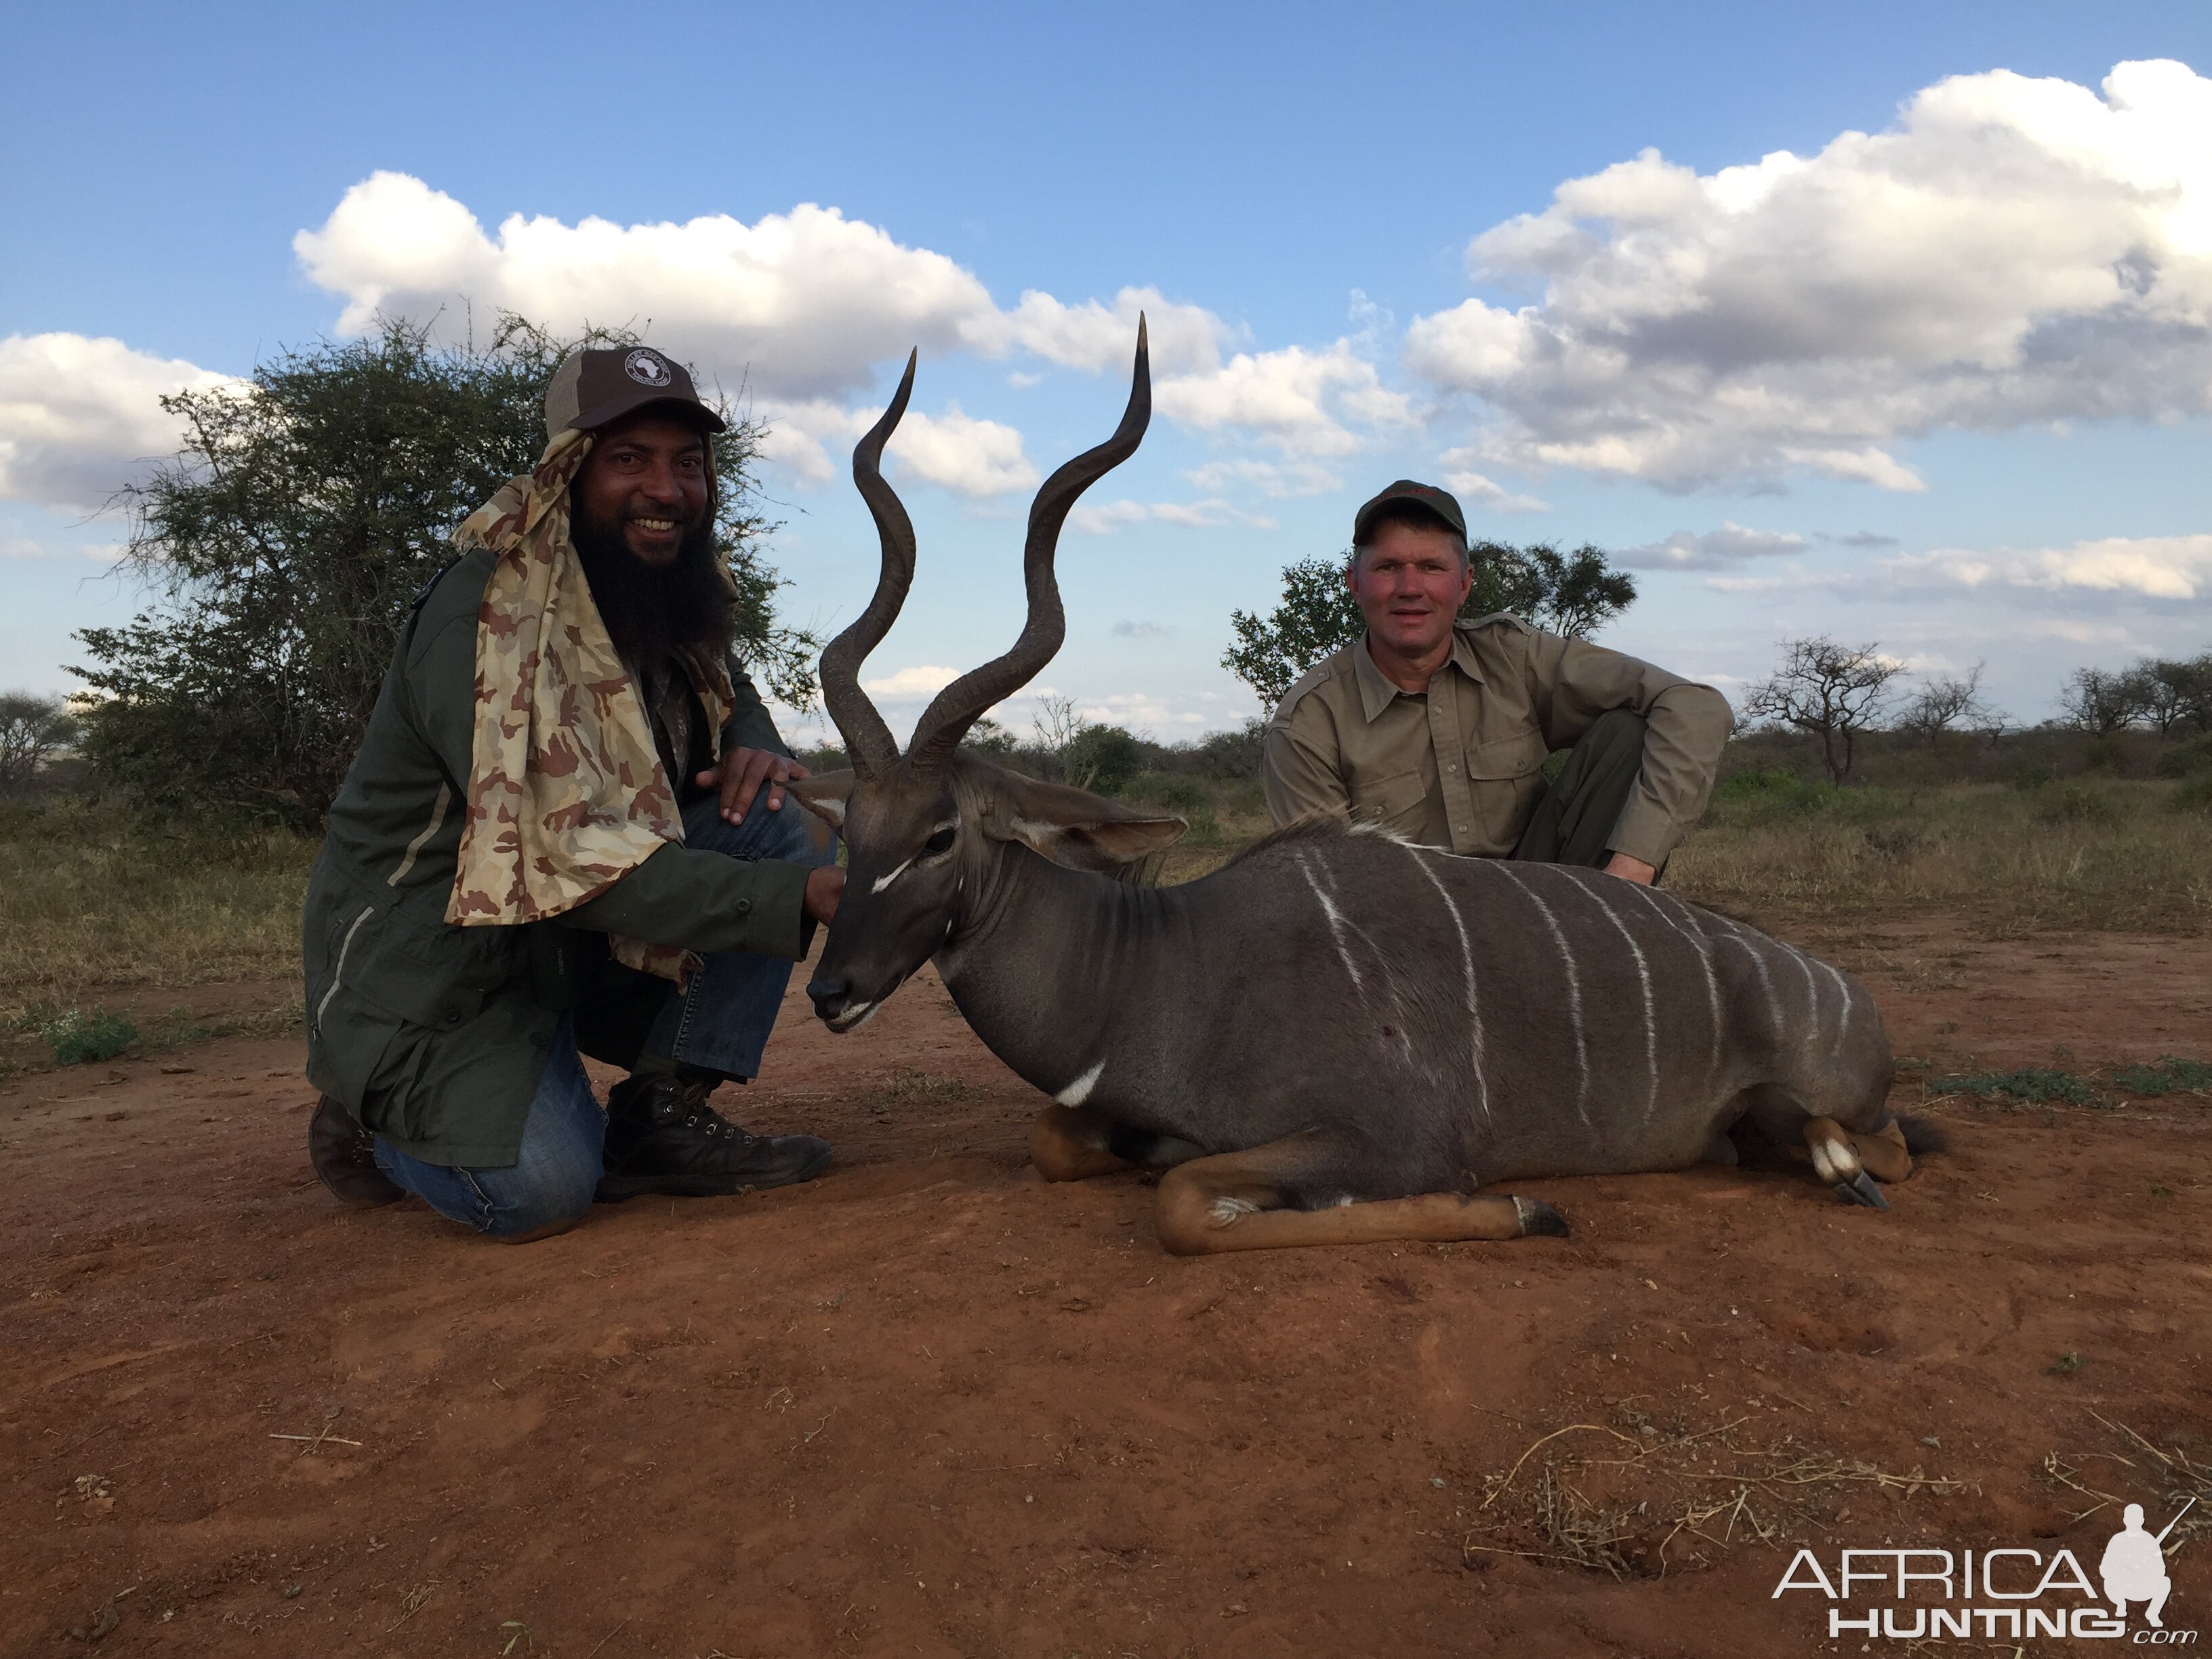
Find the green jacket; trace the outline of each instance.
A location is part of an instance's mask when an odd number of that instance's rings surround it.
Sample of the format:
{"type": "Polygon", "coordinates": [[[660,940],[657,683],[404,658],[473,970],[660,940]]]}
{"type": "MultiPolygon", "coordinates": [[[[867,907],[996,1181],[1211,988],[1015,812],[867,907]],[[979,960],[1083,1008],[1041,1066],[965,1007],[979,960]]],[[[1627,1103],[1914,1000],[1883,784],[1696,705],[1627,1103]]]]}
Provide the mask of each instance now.
{"type": "MultiPolygon", "coordinates": [[[[450,567],[410,617],[355,760],[330,814],[328,832],[309,881],[303,920],[309,1081],[352,1109],[364,1125],[419,1159],[446,1166],[503,1167],[516,1161],[525,1120],[560,1016],[574,995],[547,985],[546,966],[575,959],[558,948],[561,928],[618,933],[704,952],[747,951],[801,958],[813,931],[802,913],[806,868],[665,845],[595,898],[552,921],[524,926],[450,927],[443,918],[456,869],[462,791],[471,769],[478,608],[494,561],[478,549],[450,567]]],[[[786,750],[750,681],[733,674],[738,708],[724,732],[725,745],[786,750]]]]}

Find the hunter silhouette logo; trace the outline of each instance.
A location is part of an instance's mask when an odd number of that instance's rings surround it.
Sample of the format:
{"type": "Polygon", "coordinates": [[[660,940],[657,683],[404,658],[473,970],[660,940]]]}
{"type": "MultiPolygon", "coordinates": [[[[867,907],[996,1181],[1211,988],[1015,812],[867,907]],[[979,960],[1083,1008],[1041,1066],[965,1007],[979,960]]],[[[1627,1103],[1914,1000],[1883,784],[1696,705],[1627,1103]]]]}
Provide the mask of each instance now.
{"type": "Polygon", "coordinates": [[[2136,1646],[2194,1646],[2200,1632],[2167,1628],[2162,1616],[2172,1587],[2163,1553],[2163,1544],[2197,1501],[2192,1496],[2155,1534],[2146,1530],[2142,1505],[2126,1504],[2121,1530],[2112,1534],[2095,1565],[2102,1592],[2082,1562],[2069,1548],[1978,1547],[1958,1551],[1941,1546],[1846,1547],[1838,1552],[1832,1573],[1812,1548],[1799,1549],[1771,1595],[1808,1591],[1827,1600],[1826,1634],[1832,1640],[1850,1636],[1908,1642],[1973,1638],[2015,1643],[2040,1637],[2120,1640],[2136,1646]],[[2130,1605],[2141,1604],[2142,1626],[2130,1630],[2130,1605]]]}
{"type": "Polygon", "coordinates": [[[2124,1510],[2124,1529],[2112,1537],[2101,1558],[2100,1571],[2106,1599],[2112,1602],[2117,1616],[2124,1620],[2130,1601],[2146,1601],[2143,1616],[2149,1627],[2163,1629],[2161,1613],[2172,1586],[2166,1572],[2162,1551],[2163,1540],[2197,1500],[2192,1497],[2157,1535],[2144,1531],[2144,1512],[2141,1504],[2129,1504],[2124,1510]]]}
{"type": "Polygon", "coordinates": [[[625,369],[630,378],[646,386],[658,387],[672,384],[672,374],[665,360],[651,349],[639,349],[630,352],[624,362],[625,369]]]}

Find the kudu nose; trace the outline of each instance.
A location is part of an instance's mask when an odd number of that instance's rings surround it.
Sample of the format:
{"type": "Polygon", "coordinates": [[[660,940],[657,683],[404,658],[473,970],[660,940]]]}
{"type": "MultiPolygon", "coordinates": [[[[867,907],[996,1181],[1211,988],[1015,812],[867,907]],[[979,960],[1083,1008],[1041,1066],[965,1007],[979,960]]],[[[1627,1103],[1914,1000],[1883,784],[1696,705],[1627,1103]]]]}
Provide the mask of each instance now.
{"type": "Polygon", "coordinates": [[[849,984],[844,981],[817,976],[807,985],[807,993],[818,1018],[825,1021],[832,1020],[844,1012],[849,1000],[849,984]]]}

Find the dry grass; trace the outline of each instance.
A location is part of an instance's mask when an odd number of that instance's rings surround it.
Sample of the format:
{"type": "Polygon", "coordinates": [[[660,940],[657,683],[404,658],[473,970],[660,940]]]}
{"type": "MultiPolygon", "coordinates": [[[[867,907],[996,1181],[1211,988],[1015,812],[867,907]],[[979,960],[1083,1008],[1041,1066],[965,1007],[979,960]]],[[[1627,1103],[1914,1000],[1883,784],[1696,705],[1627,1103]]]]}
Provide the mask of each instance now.
{"type": "Polygon", "coordinates": [[[1742,1416],[1695,1431],[1683,1423],[1664,1425],[1624,1402],[1608,1424],[1584,1422],[1553,1431],[1528,1446],[1508,1468],[1484,1479],[1485,1498],[1462,1547],[1466,1554],[1506,1553],[1562,1563],[1620,1578],[1662,1577],[1673,1569],[1708,1565],[1716,1554],[1739,1544],[1791,1541],[1831,1520],[1851,1489],[1885,1489],[1905,1498],[1957,1493],[1965,1483],[1916,1468],[1902,1473],[1826,1453],[1786,1435],[1763,1445],[1738,1433],[1752,1420],[1742,1416]]]}
{"type": "MultiPolygon", "coordinates": [[[[2196,933],[2212,925],[2212,815],[2174,807],[2179,785],[2158,781],[2075,781],[2023,790],[1999,783],[1957,784],[1911,789],[1723,786],[1705,818],[1676,852],[1665,877],[1672,890],[1734,911],[1829,922],[1936,913],[1960,915],[1998,937],[2053,927],[2196,933]]],[[[1264,820],[1223,816],[1219,842],[1170,848],[1154,878],[1165,885],[1198,878],[1218,868],[1267,828],[1264,820]]]]}
{"type": "Polygon", "coordinates": [[[2107,1431],[2112,1449],[2047,1454],[2042,1468],[2046,1478],[2076,1498],[2096,1500],[2069,1515],[2069,1526],[2102,1510],[2116,1518],[2125,1504],[2155,1495],[2147,1504],[2146,1529],[2156,1533],[2172,1517],[2163,1551],[2169,1562],[2191,1540],[2212,1535],[2212,1467],[2197,1461],[2181,1446],[2161,1447],[2125,1424],[2116,1423],[2093,1411],[2089,1413],[2107,1431]],[[2116,1495],[2091,1482],[2106,1481],[2129,1487],[2129,1496],[2116,1495]]]}
{"type": "Polygon", "coordinates": [[[2175,784],[2107,781],[2053,785],[2027,793],[2002,784],[1954,785],[1907,792],[1877,789],[1723,795],[1674,858],[1668,884],[1685,895],[1731,909],[1834,921],[1854,915],[1951,913],[2001,935],[2052,927],[2197,933],[2212,923],[2212,817],[2174,809],[2175,784]]]}
{"type": "Polygon", "coordinates": [[[295,837],[254,837],[219,845],[164,842],[133,832],[120,819],[78,800],[64,798],[35,807],[16,806],[0,817],[0,1018],[21,1015],[31,1004],[71,1005],[97,988],[155,986],[173,988],[221,981],[284,977],[299,971],[299,915],[315,846],[295,837]]]}

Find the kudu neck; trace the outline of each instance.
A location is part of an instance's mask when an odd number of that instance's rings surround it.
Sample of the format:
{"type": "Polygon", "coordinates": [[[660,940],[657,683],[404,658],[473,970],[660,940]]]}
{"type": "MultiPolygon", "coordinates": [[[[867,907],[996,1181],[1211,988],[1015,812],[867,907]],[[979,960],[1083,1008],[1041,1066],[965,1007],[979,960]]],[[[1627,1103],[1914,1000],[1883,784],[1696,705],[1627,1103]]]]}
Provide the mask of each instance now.
{"type": "Polygon", "coordinates": [[[1063,1057],[1093,1047],[1131,978],[1141,971],[1141,943],[1150,914],[1174,908],[1175,890],[1139,887],[1104,875],[1066,869],[1018,842],[998,843],[988,865],[964,890],[951,933],[936,961],[941,975],[966,1018],[988,1047],[1028,1080],[1048,1090],[1060,1086],[1063,1057]]]}

